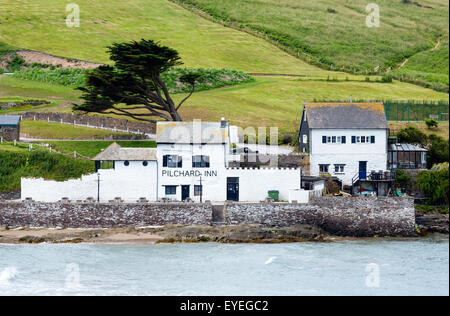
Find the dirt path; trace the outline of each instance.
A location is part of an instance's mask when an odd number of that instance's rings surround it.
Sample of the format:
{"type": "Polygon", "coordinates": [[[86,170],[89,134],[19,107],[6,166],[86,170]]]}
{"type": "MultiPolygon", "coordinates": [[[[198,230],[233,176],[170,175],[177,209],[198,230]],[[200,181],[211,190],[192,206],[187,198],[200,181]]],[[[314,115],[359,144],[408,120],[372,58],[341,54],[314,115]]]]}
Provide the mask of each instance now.
{"type": "MultiPolygon", "coordinates": [[[[439,48],[441,40],[442,39],[438,38],[436,43],[434,47],[430,50],[433,51],[439,48]]],[[[408,62],[409,58],[407,58],[395,69],[398,70],[404,67],[407,62],[408,62]]]]}
{"type": "Polygon", "coordinates": [[[91,69],[96,68],[102,64],[85,61],[67,58],[54,56],[46,53],[36,51],[28,50],[18,50],[10,53],[4,56],[0,62],[0,68],[5,68],[8,61],[15,55],[17,55],[23,59],[26,63],[30,64],[37,63],[50,65],[57,66],[63,68],[91,69]]]}

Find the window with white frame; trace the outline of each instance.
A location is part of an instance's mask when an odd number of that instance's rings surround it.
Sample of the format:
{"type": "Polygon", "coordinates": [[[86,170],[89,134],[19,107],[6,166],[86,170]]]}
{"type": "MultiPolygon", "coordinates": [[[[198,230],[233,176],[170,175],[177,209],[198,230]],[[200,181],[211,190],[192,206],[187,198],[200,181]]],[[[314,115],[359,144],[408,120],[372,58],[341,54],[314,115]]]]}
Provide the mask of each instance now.
{"type": "Polygon", "coordinates": [[[165,186],[165,194],[168,195],[176,195],[176,189],[177,187],[173,185],[168,185],[170,186],[165,186]]]}
{"type": "Polygon", "coordinates": [[[345,165],[346,164],[335,164],[334,166],[334,170],[336,174],[344,173],[345,165]]]}
{"type": "Polygon", "coordinates": [[[308,140],[308,137],[305,133],[303,136],[303,143],[306,144],[307,144],[308,140]]]}
{"type": "Polygon", "coordinates": [[[346,136],[339,136],[335,135],[337,136],[322,136],[322,143],[333,144],[345,144],[346,142],[346,136]]]}
{"type": "Polygon", "coordinates": [[[163,167],[174,168],[181,168],[182,166],[182,157],[177,155],[164,155],[163,158],[163,167]]]}
{"type": "Polygon", "coordinates": [[[329,173],[329,164],[319,164],[319,172],[322,173],[329,173]]]}
{"type": "Polygon", "coordinates": [[[352,136],[352,143],[362,143],[360,144],[369,143],[375,143],[375,136],[352,136]]]}

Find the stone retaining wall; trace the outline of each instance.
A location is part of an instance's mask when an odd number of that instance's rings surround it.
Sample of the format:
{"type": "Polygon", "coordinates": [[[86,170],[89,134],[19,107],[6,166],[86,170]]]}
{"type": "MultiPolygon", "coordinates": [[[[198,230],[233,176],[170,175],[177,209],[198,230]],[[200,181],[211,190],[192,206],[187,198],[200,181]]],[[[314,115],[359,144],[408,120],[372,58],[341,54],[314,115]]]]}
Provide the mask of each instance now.
{"type": "Polygon", "coordinates": [[[127,129],[134,132],[140,131],[140,133],[153,134],[156,132],[156,125],[131,121],[124,119],[119,119],[103,116],[99,116],[79,115],[67,113],[37,112],[28,112],[21,114],[23,120],[33,120],[57,122],[86,125],[98,127],[102,127],[127,131],[127,129]]]}
{"type": "MultiPolygon", "coordinates": [[[[246,224],[262,224],[266,226],[286,227],[301,224],[314,225],[333,235],[362,237],[379,236],[411,236],[415,234],[415,217],[413,200],[408,198],[386,198],[364,197],[351,198],[345,197],[323,197],[312,199],[311,204],[267,203],[231,203],[226,205],[224,217],[225,222],[231,225],[246,224]]],[[[136,203],[132,204],[114,203],[107,204],[85,203],[45,203],[23,202],[0,202],[0,225],[8,226],[12,228],[24,226],[39,227],[72,227],[76,228],[101,227],[141,226],[175,224],[196,225],[212,225],[213,206],[208,203],[203,204],[193,203],[136,203]]]]}
{"type": "Polygon", "coordinates": [[[308,224],[320,227],[329,233],[341,236],[347,236],[368,237],[377,235],[382,236],[409,236],[415,234],[415,216],[413,199],[408,198],[372,197],[343,197],[339,198],[333,197],[312,198],[309,204],[285,204],[281,203],[267,204],[233,204],[227,205],[227,220],[229,224],[260,224],[272,226],[291,226],[297,224],[308,224]]]}
{"type": "Polygon", "coordinates": [[[195,225],[207,225],[211,224],[212,218],[212,208],[210,204],[196,204],[174,203],[167,204],[161,203],[154,203],[150,204],[146,203],[125,204],[119,203],[100,204],[92,203],[45,203],[23,202],[0,202],[0,225],[7,226],[11,228],[24,227],[48,227],[93,228],[130,227],[160,225],[176,224],[195,225]]]}

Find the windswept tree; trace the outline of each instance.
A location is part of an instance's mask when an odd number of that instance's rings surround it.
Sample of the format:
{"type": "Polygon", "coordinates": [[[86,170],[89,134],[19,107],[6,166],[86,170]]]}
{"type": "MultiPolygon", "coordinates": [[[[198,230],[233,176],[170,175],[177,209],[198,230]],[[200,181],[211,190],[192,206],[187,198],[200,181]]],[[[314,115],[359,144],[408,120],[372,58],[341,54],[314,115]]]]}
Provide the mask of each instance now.
{"type": "Polygon", "coordinates": [[[183,104],[193,93],[195,89],[195,82],[199,79],[199,75],[194,72],[183,75],[179,80],[192,86],[190,92],[180,103],[175,104],[166,85],[161,78],[161,74],[170,68],[182,64],[178,52],[171,48],[159,44],[151,40],[142,39],[138,42],[116,43],[109,47],[110,59],[114,62],[114,66],[104,65],[98,67],[87,75],[86,86],[77,89],[83,91],[82,98],[85,101],[81,104],[72,106],[74,110],[95,113],[109,113],[126,116],[143,121],[154,122],[158,120],[181,121],[182,119],[178,111],[183,104]]]}

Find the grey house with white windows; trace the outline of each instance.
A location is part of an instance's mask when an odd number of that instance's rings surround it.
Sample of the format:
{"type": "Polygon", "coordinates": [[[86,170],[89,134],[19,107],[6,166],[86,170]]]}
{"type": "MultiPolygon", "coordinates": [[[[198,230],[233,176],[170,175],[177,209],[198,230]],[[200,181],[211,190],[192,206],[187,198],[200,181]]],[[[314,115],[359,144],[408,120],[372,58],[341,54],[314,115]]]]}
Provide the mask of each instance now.
{"type": "Polygon", "coordinates": [[[0,138],[1,138],[6,141],[14,141],[14,140],[18,141],[20,137],[20,127],[21,117],[19,116],[0,116],[0,138]]]}
{"type": "Polygon", "coordinates": [[[299,146],[301,151],[310,154],[310,176],[334,176],[340,179],[344,185],[354,185],[355,181],[364,180],[371,174],[385,174],[388,169],[387,159],[388,155],[388,128],[383,103],[349,103],[305,103],[299,130],[299,146]]]}

